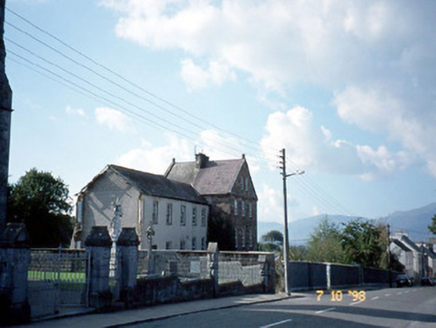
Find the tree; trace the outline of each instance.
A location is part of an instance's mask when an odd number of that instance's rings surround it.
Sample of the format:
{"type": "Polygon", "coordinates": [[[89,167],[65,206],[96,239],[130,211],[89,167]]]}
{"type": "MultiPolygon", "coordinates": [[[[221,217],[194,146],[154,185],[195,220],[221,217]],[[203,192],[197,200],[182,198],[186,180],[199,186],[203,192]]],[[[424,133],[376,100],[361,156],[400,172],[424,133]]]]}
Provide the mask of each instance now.
{"type": "Polygon", "coordinates": [[[272,230],[267,233],[261,237],[262,242],[260,243],[259,244],[259,249],[260,251],[273,252],[280,252],[282,251],[283,243],[283,235],[280,231],[274,230],[272,230]]]}
{"type": "Polygon", "coordinates": [[[290,259],[296,261],[303,261],[307,260],[307,247],[303,245],[294,245],[290,246],[290,259]]]}
{"type": "Polygon", "coordinates": [[[428,230],[432,233],[436,235],[436,214],[435,214],[432,219],[431,225],[428,226],[428,230]]]}
{"type": "Polygon", "coordinates": [[[68,246],[70,241],[73,230],[73,224],[70,214],[72,206],[68,203],[69,199],[69,189],[60,178],[55,178],[48,172],[38,171],[35,167],[20,178],[17,183],[9,186],[7,222],[25,222],[33,247],[49,247],[68,246]]]}
{"type": "Polygon", "coordinates": [[[282,250],[281,246],[277,245],[278,244],[268,243],[259,243],[258,246],[258,250],[264,252],[269,252],[280,253],[282,250]]]}
{"type": "Polygon", "coordinates": [[[361,264],[366,267],[382,268],[386,268],[387,260],[387,233],[385,225],[376,225],[371,221],[365,221],[361,219],[356,219],[344,224],[345,227],[342,232],[342,245],[349,263],[356,263],[361,264]]]}
{"type": "Polygon", "coordinates": [[[339,226],[325,217],[319,223],[311,234],[308,242],[307,251],[307,260],[317,262],[327,262],[346,263],[346,256],[341,244],[341,234],[339,226]]]}
{"type": "Polygon", "coordinates": [[[262,236],[262,241],[267,242],[276,243],[282,245],[283,243],[283,235],[280,231],[274,230],[270,231],[262,236]]]}
{"type": "Polygon", "coordinates": [[[212,206],[210,213],[210,217],[208,222],[207,233],[207,238],[208,242],[217,242],[220,250],[235,250],[234,239],[235,241],[233,225],[230,219],[224,217],[222,213],[218,207],[212,206]]]}

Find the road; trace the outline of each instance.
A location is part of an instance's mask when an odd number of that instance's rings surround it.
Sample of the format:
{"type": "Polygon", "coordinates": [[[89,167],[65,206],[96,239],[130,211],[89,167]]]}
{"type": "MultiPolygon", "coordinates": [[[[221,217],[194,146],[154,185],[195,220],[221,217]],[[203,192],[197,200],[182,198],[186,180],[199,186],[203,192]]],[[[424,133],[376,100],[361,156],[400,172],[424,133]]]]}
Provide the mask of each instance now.
{"type": "Polygon", "coordinates": [[[412,288],[398,288],[374,290],[363,293],[350,294],[346,291],[335,291],[333,297],[328,290],[322,296],[316,292],[300,293],[295,297],[281,301],[210,311],[186,315],[134,325],[128,327],[229,327],[261,327],[266,328],[275,327],[279,328],[290,327],[393,327],[436,327],[436,287],[414,287],[412,288]]]}

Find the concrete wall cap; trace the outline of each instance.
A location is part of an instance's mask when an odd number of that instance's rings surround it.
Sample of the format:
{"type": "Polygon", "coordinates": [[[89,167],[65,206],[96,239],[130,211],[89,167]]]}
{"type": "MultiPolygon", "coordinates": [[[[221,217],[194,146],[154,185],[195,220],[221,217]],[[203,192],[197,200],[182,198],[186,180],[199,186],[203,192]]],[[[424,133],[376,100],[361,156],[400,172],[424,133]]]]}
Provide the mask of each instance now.
{"type": "Polygon", "coordinates": [[[111,247],[112,245],[112,240],[110,236],[106,226],[93,226],[90,233],[86,239],[85,242],[85,246],[104,247],[111,247]]]}
{"type": "Polygon", "coordinates": [[[214,253],[218,251],[218,243],[214,242],[209,242],[207,250],[207,252],[212,253],[214,253]]]}
{"type": "Polygon", "coordinates": [[[31,244],[29,236],[24,223],[8,223],[6,227],[2,232],[0,239],[0,247],[5,248],[30,248],[30,244],[31,244]]]}
{"type": "Polygon", "coordinates": [[[116,243],[118,247],[119,246],[138,246],[139,244],[139,239],[136,233],[135,228],[122,228],[122,230],[118,239],[116,243]]]}

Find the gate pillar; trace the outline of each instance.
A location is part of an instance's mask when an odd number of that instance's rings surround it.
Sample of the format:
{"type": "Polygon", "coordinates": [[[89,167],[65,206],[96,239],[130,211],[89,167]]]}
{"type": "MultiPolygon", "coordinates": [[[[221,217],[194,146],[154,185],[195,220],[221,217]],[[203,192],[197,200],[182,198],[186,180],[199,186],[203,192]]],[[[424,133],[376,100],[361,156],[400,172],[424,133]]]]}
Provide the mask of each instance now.
{"type": "Polygon", "coordinates": [[[209,277],[213,280],[214,297],[217,297],[219,294],[219,254],[218,243],[214,242],[209,242],[207,250],[207,264],[209,273],[209,277]]]}
{"type": "Polygon", "coordinates": [[[30,318],[31,310],[28,302],[27,287],[28,269],[30,262],[30,240],[24,224],[22,223],[8,223],[0,237],[0,325],[4,325],[21,324],[30,322],[30,318]]]}
{"type": "Polygon", "coordinates": [[[89,306],[96,308],[102,308],[110,306],[112,301],[112,295],[109,288],[110,256],[112,241],[106,226],[94,226],[85,241],[85,246],[88,251],[89,249],[90,257],[90,271],[88,279],[89,283],[89,306]]]}
{"type": "Polygon", "coordinates": [[[134,302],[134,298],[137,281],[138,255],[138,251],[139,239],[134,228],[123,228],[117,242],[117,264],[118,262],[116,277],[117,275],[117,284],[119,285],[120,297],[120,301],[124,302],[125,306],[129,306],[134,302]]]}

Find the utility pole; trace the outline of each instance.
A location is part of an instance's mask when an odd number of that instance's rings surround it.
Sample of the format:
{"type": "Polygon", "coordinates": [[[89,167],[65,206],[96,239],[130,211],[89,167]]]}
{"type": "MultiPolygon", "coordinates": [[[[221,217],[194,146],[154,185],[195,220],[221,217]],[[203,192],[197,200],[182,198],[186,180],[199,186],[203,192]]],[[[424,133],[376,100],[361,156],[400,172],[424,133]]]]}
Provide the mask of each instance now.
{"type": "Polygon", "coordinates": [[[391,259],[390,242],[391,244],[390,235],[390,226],[391,225],[387,224],[388,234],[388,250],[387,248],[388,254],[388,263],[389,281],[389,287],[392,288],[392,274],[391,263],[391,259]]]}
{"type": "Polygon", "coordinates": [[[282,149],[280,159],[281,157],[281,163],[280,161],[282,171],[281,173],[283,180],[283,186],[284,208],[284,242],[283,251],[284,263],[285,293],[290,295],[289,280],[289,250],[288,229],[287,206],[287,199],[286,176],[286,158],[285,149],[282,149]]]}
{"type": "Polygon", "coordinates": [[[291,174],[287,174],[286,167],[286,152],[283,148],[279,157],[281,160],[280,162],[281,166],[279,167],[282,171],[281,173],[283,180],[283,187],[284,209],[284,241],[283,254],[284,258],[285,284],[285,291],[287,295],[290,295],[289,280],[290,280],[289,263],[289,249],[288,228],[287,205],[287,195],[286,178],[291,176],[296,175],[304,174],[304,171],[297,171],[291,174]]]}
{"type": "Polygon", "coordinates": [[[9,170],[10,129],[11,125],[12,99],[12,92],[6,75],[5,66],[5,62],[6,52],[4,42],[4,29],[5,7],[5,0],[0,0],[0,232],[6,227],[6,215],[8,190],[7,190],[9,170]]]}

